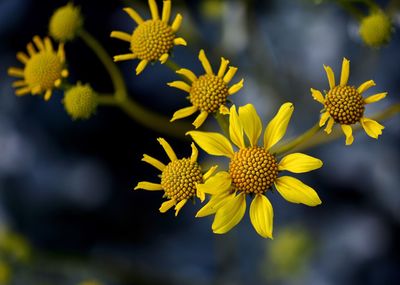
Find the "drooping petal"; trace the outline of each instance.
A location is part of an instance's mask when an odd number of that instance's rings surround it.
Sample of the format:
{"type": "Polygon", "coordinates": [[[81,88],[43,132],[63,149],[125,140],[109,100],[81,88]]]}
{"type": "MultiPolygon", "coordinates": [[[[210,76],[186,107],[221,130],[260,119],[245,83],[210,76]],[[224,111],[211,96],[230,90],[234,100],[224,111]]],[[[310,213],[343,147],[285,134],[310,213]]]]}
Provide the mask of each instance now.
{"type": "Polygon", "coordinates": [[[326,72],[329,83],[330,89],[333,89],[334,88],[336,83],[335,82],[335,78],[332,68],[329,66],[324,65],[324,68],[326,72]]]}
{"type": "Polygon", "coordinates": [[[194,125],[196,129],[198,128],[204,123],[208,116],[208,112],[206,111],[201,111],[200,113],[192,124],[194,125]]]}
{"type": "Polygon", "coordinates": [[[202,192],[209,194],[214,195],[220,194],[229,190],[230,186],[231,186],[232,180],[228,172],[224,171],[221,171],[216,174],[208,179],[205,183],[201,184],[197,184],[197,189],[202,192]]]}
{"type": "Polygon", "coordinates": [[[320,128],[321,127],[324,126],[326,122],[330,117],[330,116],[329,112],[324,112],[321,116],[319,123],[320,128]]]}
{"type": "Polygon", "coordinates": [[[295,173],[302,173],[311,171],[319,168],[323,165],[322,161],[318,159],[308,155],[300,153],[292,153],[283,157],[278,166],[279,171],[281,171],[286,170],[295,173]]]}
{"type": "Polygon", "coordinates": [[[226,137],[218,133],[211,132],[189,131],[186,135],[190,135],[195,142],[206,152],[211,155],[221,156],[225,156],[231,158],[234,154],[232,146],[226,137]]]}
{"type": "Polygon", "coordinates": [[[187,82],[181,81],[174,81],[166,84],[168,85],[168,86],[176,88],[189,93],[191,89],[191,86],[186,83],[187,82]]]}
{"type": "Polygon", "coordinates": [[[265,195],[257,194],[253,200],[250,206],[250,211],[249,211],[251,222],[253,226],[258,234],[265,238],[273,238],[272,234],[273,230],[273,210],[272,206],[270,202],[265,195]]]}
{"type": "Polygon", "coordinates": [[[228,93],[230,95],[232,95],[236,93],[241,89],[243,88],[244,79],[241,79],[239,82],[233,85],[229,88],[228,93]]]}
{"type": "Polygon", "coordinates": [[[174,45],[179,45],[186,46],[187,44],[187,42],[181,37],[177,37],[179,38],[175,38],[173,41],[174,45]]]}
{"type": "Polygon", "coordinates": [[[216,212],[212,227],[213,232],[217,234],[223,234],[229,231],[241,221],[245,212],[246,208],[245,194],[243,192],[238,195],[232,198],[227,200],[225,204],[220,208],[216,212]]]}
{"type": "Polygon", "coordinates": [[[371,119],[365,118],[361,118],[360,122],[363,128],[367,134],[369,136],[376,139],[382,134],[382,130],[384,129],[384,126],[375,121],[371,119]]]}
{"type": "Polygon", "coordinates": [[[124,8],[123,11],[125,11],[138,25],[142,23],[143,23],[143,19],[141,17],[134,9],[130,8],[124,8]]]}
{"type": "Polygon", "coordinates": [[[179,110],[174,113],[172,119],[170,121],[172,122],[178,119],[181,119],[189,116],[193,114],[198,110],[197,107],[193,106],[188,106],[190,107],[186,107],[179,110]]]}
{"type": "Polygon", "coordinates": [[[179,29],[181,25],[182,21],[183,18],[181,14],[178,13],[175,18],[171,26],[171,28],[173,32],[177,32],[179,29]]]}
{"type": "Polygon", "coordinates": [[[262,130],[262,123],[260,118],[256,110],[252,104],[247,104],[247,105],[240,107],[239,108],[239,119],[243,127],[245,133],[249,141],[251,146],[253,146],[257,145],[257,143],[261,134],[262,130]]]}
{"type": "Polygon", "coordinates": [[[318,195],[314,189],[295,178],[288,176],[283,176],[278,178],[275,182],[275,186],[278,191],[284,199],[290,202],[295,203],[301,203],[310,206],[314,206],[318,205],[322,203],[318,195]]]}
{"type": "Polygon", "coordinates": [[[132,41],[131,40],[131,35],[127,33],[120,31],[112,31],[110,35],[111,38],[115,38],[118,39],[128,42],[132,41]]]}
{"type": "Polygon", "coordinates": [[[333,118],[330,116],[329,115],[329,119],[327,124],[324,130],[327,134],[330,134],[332,131],[333,126],[335,122],[333,118]]]}
{"type": "Polygon", "coordinates": [[[182,75],[183,75],[191,81],[193,82],[197,80],[197,76],[190,70],[185,68],[182,68],[178,70],[177,69],[176,73],[182,75]]]}
{"type": "Polygon", "coordinates": [[[217,76],[221,78],[223,77],[226,71],[226,69],[229,63],[229,60],[224,59],[226,58],[221,57],[221,62],[219,70],[217,76]]]}
{"type": "Polygon", "coordinates": [[[197,212],[195,217],[204,217],[215,213],[220,207],[224,205],[229,198],[229,196],[233,196],[236,194],[230,194],[227,192],[220,195],[212,195],[209,201],[197,212]]]}
{"type": "Polygon", "coordinates": [[[186,203],[188,200],[186,199],[184,199],[182,200],[175,205],[175,216],[177,216],[179,212],[186,203]]]}
{"type": "Polygon", "coordinates": [[[151,191],[158,191],[163,190],[162,185],[158,183],[155,183],[143,181],[141,182],[139,182],[135,188],[134,189],[134,190],[141,189],[151,191]]]}
{"type": "Polygon", "coordinates": [[[160,206],[159,210],[161,213],[165,213],[166,212],[176,204],[176,201],[172,199],[167,201],[166,201],[162,203],[161,208],[160,206]]]}
{"type": "Polygon", "coordinates": [[[370,88],[376,85],[374,81],[372,80],[368,80],[370,81],[367,81],[362,84],[357,88],[357,91],[360,95],[361,94],[370,88]]]}
{"type": "Polygon", "coordinates": [[[348,80],[350,71],[350,61],[348,59],[344,58],[343,59],[342,64],[341,77],[340,82],[340,86],[344,86],[347,85],[348,80]]]}
{"type": "Polygon", "coordinates": [[[169,58],[169,54],[168,53],[164,53],[159,59],[159,62],[160,60],[161,64],[165,64],[163,63],[167,62],[168,58],[169,58]]]}
{"type": "Polygon", "coordinates": [[[163,2],[162,17],[162,21],[166,23],[168,23],[170,17],[171,9],[171,1],[169,0],[164,0],[163,2]]]}
{"type": "Polygon", "coordinates": [[[208,59],[207,58],[203,49],[201,49],[199,53],[199,59],[203,67],[207,74],[212,75],[213,73],[212,68],[208,59]]]}
{"type": "Polygon", "coordinates": [[[198,150],[194,143],[191,143],[191,148],[192,150],[191,157],[190,159],[192,163],[196,162],[198,157],[198,150]]]}
{"type": "Polygon", "coordinates": [[[309,90],[311,90],[312,98],[313,96],[314,100],[318,101],[319,103],[324,104],[325,100],[324,97],[320,91],[312,88],[309,90]]]}
{"type": "Polygon", "coordinates": [[[233,143],[240,148],[244,148],[245,147],[243,135],[243,128],[239,119],[236,109],[235,105],[234,104],[230,109],[229,126],[229,130],[230,138],[233,143]]]}
{"type": "Polygon", "coordinates": [[[165,168],[165,164],[164,164],[158,160],[146,154],[144,154],[142,160],[143,161],[151,165],[161,171],[163,171],[165,168]]]}
{"type": "Polygon", "coordinates": [[[148,0],[149,5],[153,21],[154,20],[159,20],[159,14],[157,5],[155,0],[148,0]]]}
{"type": "Polygon", "coordinates": [[[265,131],[264,136],[264,147],[268,150],[278,142],[279,142],[286,132],[287,127],[292,115],[293,111],[294,111],[294,107],[292,103],[284,103],[280,108],[278,112],[275,116],[269,123],[265,131]]]}
{"type": "Polygon", "coordinates": [[[364,103],[367,104],[369,104],[377,102],[383,99],[387,96],[388,93],[387,92],[383,92],[383,93],[376,94],[368,97],[364,99],[364,103]]]}
{"type": "Polygon", "coordinates": [[[50,89],[46,90],[46,91],[44,95],[44,99],[45,101],[49,101],[51,98],[52,94],[52,90],[50,89]]]}
{"type": "Polygon", "coordinates": [[[136,69],[136,75],[139,75],[146,67],[148,63],[148,60],[141,60],[137,66],[136,69]]]}
{"type": "Polygon", "coordinates": [[[157,138],[158,142],[160,143],[170,160],[173,161],[177,160],[177,157],[175,153],[172,148],[166,140],[162,138],[157,138]]]}
{"type": "Polygon", "coordinates": [[[352,127],[349,125],[345,125],[341,124],[341,126],[342,130],[346,137],[346,145],[351,145],[353,143],[354,139],[353,135],[352,134],[352,127]]]}

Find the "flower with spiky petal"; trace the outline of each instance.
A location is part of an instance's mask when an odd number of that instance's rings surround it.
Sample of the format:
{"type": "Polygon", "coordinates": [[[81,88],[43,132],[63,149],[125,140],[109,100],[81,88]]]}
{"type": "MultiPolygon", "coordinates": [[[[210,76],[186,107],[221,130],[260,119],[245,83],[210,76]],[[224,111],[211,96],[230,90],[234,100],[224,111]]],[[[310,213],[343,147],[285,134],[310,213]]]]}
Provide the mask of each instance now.
{"type": "Polygon", "coordinates": [[[211,167],[203,176],[201,168],[197,161],[198,151],[193,142],[191,146],[192,150],[191,157],[178,159],[172,148],[164,138],[158,138],[158,141],[165,151],[170,160],[170,162],[166,165],[158,160],[146,154],[143,155],[142,161],[146,162],[161,171],[161,183],[154,183],[145,181],[139,182],[134,189],[142,189],[152,191],[164,191],[164,195],[168,200],[161,205],[160,212],[164,213],[174,206],[175,206],[175,214],[176,216],[189,199],[193,199],[196,195],[203,202],[206,194],[196,189],[196,185],[203,183],[212,175],[216,168],[216,166],[211,167]]]}
{"type": "Polygon", "coordinates": [[[350,61],[345,58],[343,58],[341,76],[339,85],[336,85],[333,70],[328,66],[324,66],[329,83],[330,89],[324,97],[319,90],[311,89],[311,94],[315,100],[324,105],[319,124],[322,128],[326,123],[325,132],[329,135],[335,122],[341,125],[342,130],[346,137],[346,145],[351,145],[354,140],[352,133],[352,125],[359,122],[367,134],[371,137],[377,139],[382,133],[384,126],[371,119],[364,117],[365,105],[376,102],[386,97],[387,92],[379,93],[363,99],[362,94],[371,87],[375,86],[375,83],[372,79],[363,83],[358,87],[348,85],[348,81],[350,70],[350,61]]]}
{"type": "Polygon", "coordinates": [[[295,178],[290,176],[279,176],[281,171],[289,171],[295,173],[302,173],[317,169],[322,166],[322,161],[313,157],[300,153],[288,154],[278,162],[277,157],[271,152],[271,148],[284,136],[294,108],[292,103],[285,103],[280,108],[278,112],[265,129],[263,141],[263,145],[259,147],[258,142],[262,132],[262,122],[253,105],[249,104],[239,108],[238,114],[234,105],[230,108],[229,127],[230,140],[239,148],[235,152],[231,143],[224,135],[212,132],[191,131],[187,132],[199,146],[210,155],[223,156],[230,158],[229,171],[221,171],[212,176],[203,184],[197,185],[198,190],[211,195],[209,202],[197,213],[196,217],[200,217],[215,214],[212,229],[214,233],[221,234],[226,233],[241,221],[246,209],[246,196],[253,196],[249,211],[252,224],[258,234],[266,238],[272,238],[273,224],[273,208],[265,194],[274,186],[284,199],[293,203],[300,203],[310,206],[320,205],[321,201],[314,189],[295,178]],[[247,138],[247,144],[244,134],[247,138]]]}
{"type": "Polygon", "coordinates": [[[244,79],[242,79],[237,83],[228,88],[228,85],[234,76],[238,68],[230,66],[227,72],[229,61],[222,57],[218,73],[214,74],[211,65],[206,56],[204,50],[200,50],[199,55],[199,59],[206,73],[197,77],[193,72],[188,69],[183,68],[176,71],[176,73],[181,74],[191,81],[191,85],[190,85],[183,81],[175,81],[167,84],[172,87],[174,87],[189,93],[188,99],[189,99],[192,105],[179,110],[174,113],[171,122],[191,115],[198,111],[201,111],[193,123],[195,128],[199,128],[207,118],[210,113],[219,112],[223,114],[228,114],[229,110],[226,106],[227,99],[229,95],[232,95],[239,91],[243,86],[244,79]]]}
{"type": "Polygon", "coordinates": [[[24,69],[13,67],[8,68],[8,75],[21,78],[23,79],[13,82],[13,87],[20,88],[14,93],[18,96],[29,94],[35,95],[44,93],[44,98],[46,101],[50,99],[54,88],[60,86],[62,82],[62,79],[68,76],[68,71],[65,67],[65,60],[64,45],[60,43],[57,51],[54,50],[50,39],[46,36],[43,41],[39,36],[33,37],[33,42],[28,43],[27,47],[28,55],[23,52],[17,52],[17,59],[25,65],[24,69]],[[34,44],[36,45],[37,49],[35,49],[34,44]]]}
{"type": "Polygon", "coordinates": [[[171,0],[164,0],[161,18],[159,14],[157,5],[155,0],[150,0],[148,1],[152,17],[151,19],[144,21],[138,13],[133,8],[124,8],[124,10],[138,25],[131,34],[120,31],[113,31],[110,36],[130,43],[130,47],[131,53],[114,56],[114,61],[120,61],[137,59],[141,60],[136,69],[136,75],[140,74],[145,68],[149,62],[153,62],[159,60],[162,64],[166,62],[172,49],[176,45],[186,45],[186,41],[182,38],[175,35],[181,25],[182,19],[181,15],[177,14],[171,25],[168,24],[171,12],[171,0]]]}

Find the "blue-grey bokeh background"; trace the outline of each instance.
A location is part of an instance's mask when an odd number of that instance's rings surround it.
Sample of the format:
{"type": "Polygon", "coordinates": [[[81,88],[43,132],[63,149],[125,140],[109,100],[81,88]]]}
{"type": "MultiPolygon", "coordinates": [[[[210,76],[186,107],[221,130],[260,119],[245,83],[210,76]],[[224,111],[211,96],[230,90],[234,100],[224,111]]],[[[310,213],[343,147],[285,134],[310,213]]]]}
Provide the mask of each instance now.
{"type": "MultiPolygon", "coordinates": [[[[324,167],[313,173],[301,175],[301,179],[316,188],[323,202],[321,206],[314,208],[287,203],[276,193],[269,193],[275,212],[274,241],[261,239],[252,229],[248,216],[229,234],[221,236],[213,235],[210,228],[212,218],[194,219],[195,212],[201,206],[188,204],[176,218],[172,212],[160,215],[158,208],[162,201],[160,193],[132,191],[137,182],[143,180],[157,181],[157,171],[140,161],[142,154],[147,153],[165,161],[166,157],[155,139],[160,135],[138,125],[120,110],[102,106],[91,120],[74,122],[66,114],[61,103],[62,93],[55,94],[50,102],[31,96],[19,98],[13,95],[10,78],[6,73],[7,68],[18,64],[14,56],[35,34],[46,35],[48,20],[54,10],[67,1],[1,0],[0,5],[0,58],[1,64],[0,91],[0,224],[24,236],[32,246],[32,257],[28,263],[14,267],[12,284],[75,284],[87,278],[95,278],[106,284],[333,284],[395,284],[400,277],[399,236],[400,211],[399,116],[383,122],[386,127],[378,142],[359,131],[351,148],[344,146],[344,139],[307,151],[324,160],[324,167]]],[[[388,99],[367,107],[367,114],[372,114],[399,101],[400,85],[400,34],[395,33],[390,44],[379,50],[369,48],[362,44],[357,33],[357,21],[335,3],[293,0],[257,1],[180,1],[174,1],[173,15],[178,11],[185,15],[181,35],[187,39],[189,46],[175,48],[174,60],[198,74],[203,71],[197,59],[198,50],[203,47],[216,69],[221,55],[240,68],[235,80],[245,77],[245,88],[231,99],[237,104],[254,103],[266,123],[284,101],[292,101],[296,106],[287,137],[301,133],[316,122],[320,106],[309,95],[309,88],[327,89],[328,84],[322,64],[331,65],[338,75],[343,56],[351,60],[350,83],[357,85],[372,78],[377,84],[368,94],[389,91],[388,99]]],[[[123,72],[132,97],[147,107],[169,116],[179,108],[187,106],[184,94],[165,85],[177,78],[167,67],[157,64],[150,66],[137,78],[134,74],[135,61],[117,64],[123,72]]],[[[74,1],[82,7],[86,29],[102,42],[111,55],[126,53],[128,46],[123,42],[108,37],[112,30],[132,31],[135,23],[120,9],[131,4],[143,15],[150,15],[145,1],[89,1],[74,1]]],[[[110,81],[100,62],[78,39],[65,47],[72,81],[90,82],[95,89],[105,93],[113,90],[110,81]]],[[[190,143],[166,137],[180,157],[190,155],[190,143]]],[[[395,25],[399,28],[400,14],[399,10],[393,16],[395,25]]],[[[217,127],[211,122],[205,127],[213,130],[217,127]]],[[[384,8],[390,1],[380,1],[384,8]]],[[[202,161],[209,163],[203,154],[202,161]]]]}

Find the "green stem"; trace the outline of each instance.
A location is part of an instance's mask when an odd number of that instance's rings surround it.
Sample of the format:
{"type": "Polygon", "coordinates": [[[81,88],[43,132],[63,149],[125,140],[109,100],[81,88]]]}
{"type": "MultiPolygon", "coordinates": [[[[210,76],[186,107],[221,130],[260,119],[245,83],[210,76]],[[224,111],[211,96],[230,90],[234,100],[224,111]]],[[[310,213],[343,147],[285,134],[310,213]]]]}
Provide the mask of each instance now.
{"type": "Polygon", "coordinates": [[[181,69],[181,66],[179,65],[174,61],[169,58],[168,59],[165,63],[165,67],[166,66],[171,69],[171,70],[175,72],[180,69],[181,69]]]}

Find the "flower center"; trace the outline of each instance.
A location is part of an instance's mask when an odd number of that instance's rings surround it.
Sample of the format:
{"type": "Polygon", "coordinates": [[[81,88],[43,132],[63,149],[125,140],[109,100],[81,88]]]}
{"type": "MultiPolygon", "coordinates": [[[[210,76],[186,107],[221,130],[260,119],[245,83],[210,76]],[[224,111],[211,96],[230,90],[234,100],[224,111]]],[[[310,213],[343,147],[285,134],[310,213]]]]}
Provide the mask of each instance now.
{"type": "Polygon", "coordinates": [[[225,104],[228,94],[228,88],[225,82],[221,78],[214,75],[205,74],[200,76],[197,80],[192,83],[192,87],[190,91],[190,101],[192,105],[198,107],[201,111],[205,111],[209,113],[212,113],[218,110],[220,106],[225,104]]]}
{"type": "Polygon", "coordinates": [[[234,185],[240,190],[246,193],[261,194],[268,190],[276,180],[278,173],[278,164],[274,156],[263,148],[256,146],[242,149],[235,153],[233,158],[231,160],[229,167],[229,172],[232,178],[234,185]]]}
{"type": "Polygon", "coordinates": [[[33,55],[29,61],[27,62],[24,70],[25,80],[31,87],[40,86],[42,90],[52,89],[56,80],[61,78],[61,74],[63,66],[59,57],[55,53],[51,52],[43,52],[33,55]]]}
{"type": "Polygon", "coordinates": [[[174,33],[170,26],[160,20],[147,20],[139,25],[133,32],[131,39],[131,50],[139,59],[143,60],[154,61],[159,59],[163,54],[168,53],[173,46],[173,41],[175,37],[174,33]]]}
{"type": "Polygon", "coordinates": [[[166,195],[169,199],[173,199],[178,202],[184,199],[188,199],[195,196],[196,192],[196,183],[203,183],[203,178],[202,174],[201,169],[197,162],[193,162],[188,158],[184,158],[177,160],[173,161],[168,164],[163,171],[161,177],[161,184],[164,190],[166,195]]]}
{"type": "Polygon", "coordinates": [[[363,98],[357,91],[355,87],[351,86],[336,86],[328,92],[325,102],[325,108],[334,119],[337,122],[341,124],[350,125],[355,123],[359,121],[362,117],[365,109],[364,104],[363,98]]]}

